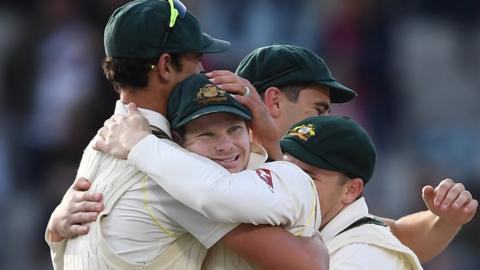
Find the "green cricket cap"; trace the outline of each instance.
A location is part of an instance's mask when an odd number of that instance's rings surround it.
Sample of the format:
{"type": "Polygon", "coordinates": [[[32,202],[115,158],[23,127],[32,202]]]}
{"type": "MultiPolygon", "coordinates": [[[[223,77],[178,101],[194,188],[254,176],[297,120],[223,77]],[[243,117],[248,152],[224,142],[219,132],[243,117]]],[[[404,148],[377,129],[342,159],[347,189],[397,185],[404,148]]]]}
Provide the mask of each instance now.
{"type": "Polygon", "coordinates": [[[187,124],[197,118],[208,114],[221,112],[234,114],[246,120],[251,120],[251,112],[244,106],[237,101],[233,96],[212,83],[204,74],[196,74],[189,77],[177,85],[172,92],[169,101],[167,113],[167,117],[170,122],[173,129],[177,129],[187,124]]]}
{"type": "Polygon", "coordinates": [[[282,139],[280,143],[283,152],[288,153],[300,160],[313,166],[323,169],[342,173],[351,178],[361,178],[365,184],[371,179],[375,168],[376,152],[374,145],[367,133],[362,127],[352,120],[346,117],[332,116],[315,116],[304,120],[294,125],[282,139]]]}
{"type": "Polygon", "coordinates": [[[355,91],[337,82],[323,59],[310,50],[305,48],[291,45],[276,45],[261,47],[255,50],[249,54],[242,60],[237,68],[236,73],[242,77],[249,80],[256,88],[259,93],[263,93],[270,87],[280,87],[285,85],[304,84],[317,84],[329,87],[330,91],[330,98],[332,103],[343,103],[351,100],[358,95],[355,91]]]}
{"type": "Polygon", "coordinates": [[[160,47],[165,34],[169,31],[170,13],[170,6],[168,2],[164,0],[137,0],[128,3],[114,11],[109,20],[105,28],[104,35],[104,40],[105,52],[107,56],[119,58],[154,58],[160,56],[163,52],[174,53],[192,52],[205,53],[218,53],[226,51],[229,47],[230,43],[224,40],[216,39],[205,33],[201,30],[198,22],[194,16],[187,11],[184,17],[177,17],[175,24],[169,34],[163,49],[160,47]]]}

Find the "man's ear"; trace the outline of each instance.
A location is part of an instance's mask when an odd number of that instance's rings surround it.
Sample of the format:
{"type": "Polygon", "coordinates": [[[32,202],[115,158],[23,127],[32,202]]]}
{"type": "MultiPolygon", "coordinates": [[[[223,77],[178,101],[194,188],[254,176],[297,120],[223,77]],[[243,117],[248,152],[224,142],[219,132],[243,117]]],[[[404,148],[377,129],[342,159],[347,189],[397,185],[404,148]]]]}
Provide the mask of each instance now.
{"type": "Polygon", "coordinates": [[[363,180],[360,178],[355,178],[345,183],[346,187],[344,195],[342,201],[345,205],[348,205],[354,202],[363,192],[363,180]]]}
{"type": "Polygon", "coordinates": [[[270,87],[265,91],[264,98],[264,102],[270,114],[273,118],[278,118],[281,114],[280,103],[283,93],[279,88],[275,87],[270,87]]]}
{"type": "Polygon", "coordinates": [[[172,72],[173,72],[173,68],[171,63],[172,59],[171,55],[167,53],[163,53],[158,59],[156,69],[154,69],[157,73],[160,79],[164,81],[168,81],[171,80],[172,72]]]}

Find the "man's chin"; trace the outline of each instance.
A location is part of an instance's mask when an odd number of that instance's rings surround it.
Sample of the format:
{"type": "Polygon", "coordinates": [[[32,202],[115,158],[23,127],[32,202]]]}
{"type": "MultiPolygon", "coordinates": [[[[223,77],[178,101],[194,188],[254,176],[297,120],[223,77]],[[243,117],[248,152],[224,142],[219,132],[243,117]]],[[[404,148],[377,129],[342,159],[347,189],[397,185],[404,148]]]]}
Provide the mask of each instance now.
{"type": "Polygon", "coordinates": [[[237,173],[243,171],[247,168],[247,163],[242,163],[238,162],[238,164],[232,164],[231,166],[225,167],[226,169],[232,173],[237,173]]]}

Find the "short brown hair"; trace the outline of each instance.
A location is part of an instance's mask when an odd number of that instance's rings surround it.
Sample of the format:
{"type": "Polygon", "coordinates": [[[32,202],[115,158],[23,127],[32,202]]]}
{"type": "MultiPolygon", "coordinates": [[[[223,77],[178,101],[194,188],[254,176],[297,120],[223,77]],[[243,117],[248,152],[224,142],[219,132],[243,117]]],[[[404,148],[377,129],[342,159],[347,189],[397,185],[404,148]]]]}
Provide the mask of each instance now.
{"type": "MultiPolygon", "coordinates": [[[[128,86],[136,88],[142,88],[147,86],[148,82],[148,73],[151,69],[154,66],[158,63],[159,57],[146,59],[138,58],[119,58],[107,57],[103,59],[102,66],[105,76],[112,84],[117,92],[122,87],[128,86]]],[[[170,53],[173,67],[180,72],[182,68],[180,60],[183,54],[174,54],[170,53]]]]}

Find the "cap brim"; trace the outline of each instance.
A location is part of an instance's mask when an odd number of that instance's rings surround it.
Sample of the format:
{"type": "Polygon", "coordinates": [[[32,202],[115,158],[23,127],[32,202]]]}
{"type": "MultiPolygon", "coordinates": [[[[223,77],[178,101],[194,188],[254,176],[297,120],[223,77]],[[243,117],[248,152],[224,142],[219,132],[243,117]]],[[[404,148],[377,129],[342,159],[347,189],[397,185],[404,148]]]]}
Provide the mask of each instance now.
{"type": "Polygon", "coordinates": [[[330,87],[330,98],[332,103],[344,103],[350,101],[357,96],[357,93],[353,90],[341,84],[334,80],[332,81],[323,81],[319,82],[320,84],[325,85],[330,87]]]}
{"type": "Polygon", "coordinates": [[[202,116],[214,113],[231,113],[240,117],[246,120],[251,120],[251,116],[244,112],[236,108],[230,107],[232,106],[218,105],[213,105],[215,106],[211,106],[205,107],[191,114],[174,126],[171,128],[177,129],[202,116]]]}
{"type": "Polygon", "coordinates": [[[205,53],[219,53],[224,52],[231,46],[230,42],[223,40],[214,38],[209,35],[205,33],[203,33],[203,43],[202,47],[196,52],[205,53]]]}
{"type": "Polygon", "coordinates": [[[287,153],[304,162],[315,167],[327,170],[334,171],[340,171],[333,166],[328,162],[317,155],[312,154],[311,151],[302,146],[301,144],[293,139],[285,138],[280,141],[280,145],[283,153],[287,153]]]}

